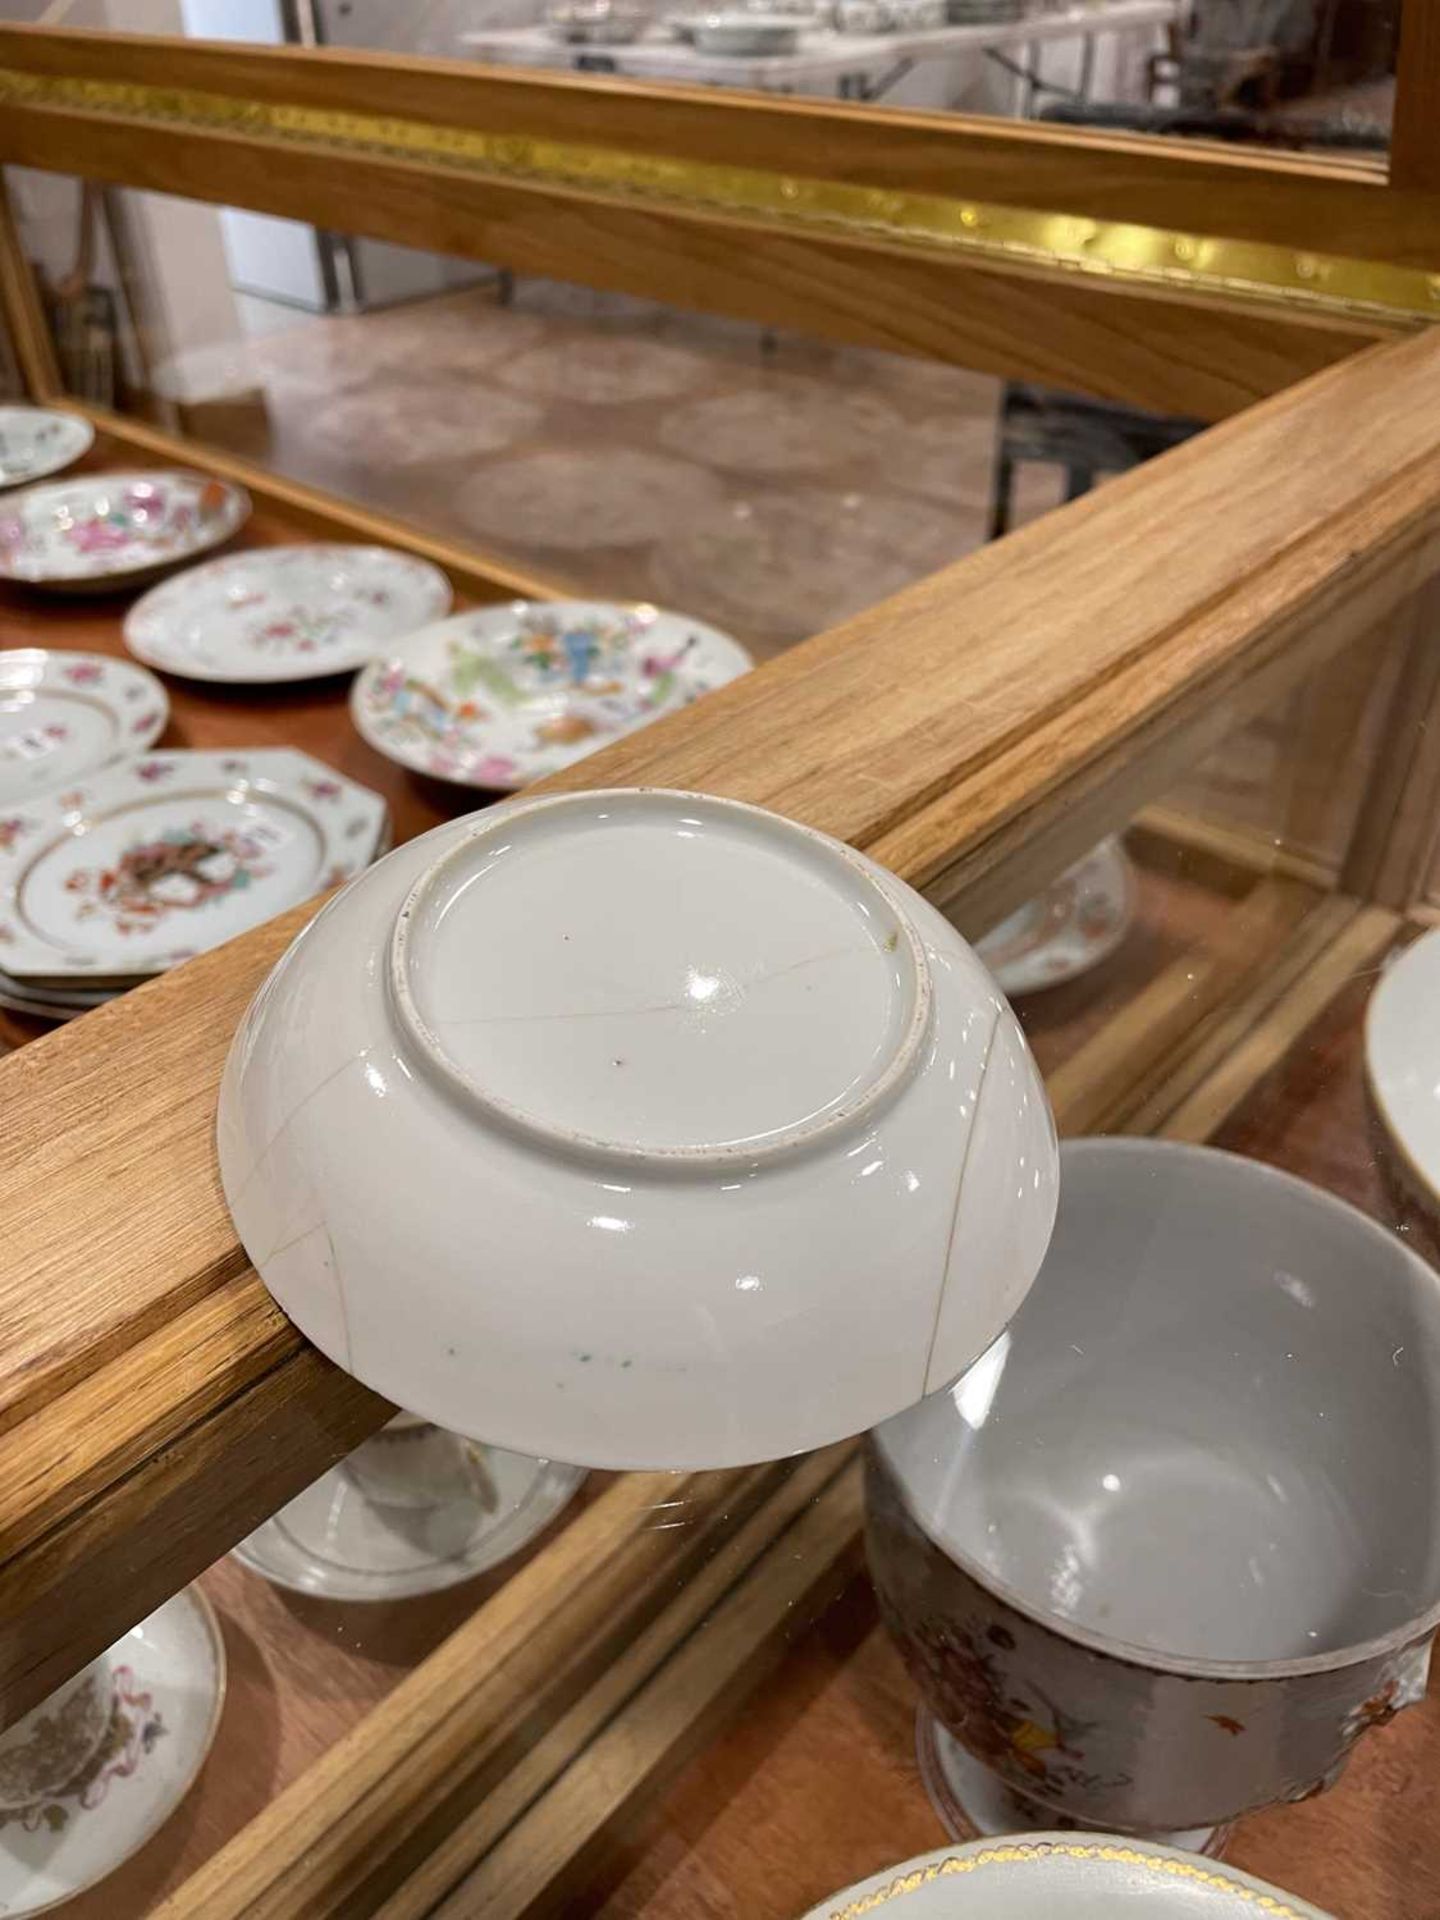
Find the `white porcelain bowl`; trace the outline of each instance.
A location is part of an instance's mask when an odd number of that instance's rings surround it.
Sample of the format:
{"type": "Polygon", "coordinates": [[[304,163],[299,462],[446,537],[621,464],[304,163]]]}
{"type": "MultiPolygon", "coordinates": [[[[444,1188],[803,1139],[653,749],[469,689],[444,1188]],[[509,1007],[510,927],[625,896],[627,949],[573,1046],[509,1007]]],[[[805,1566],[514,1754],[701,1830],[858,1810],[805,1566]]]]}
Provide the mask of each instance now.
{"type": "Polygon", "coordinates": [[[524,1453],[604,1467],[733,1465],[808,1449],[869,1426],[955,1376],[1009,1320],[1043,1257],[1056,1205],[1056,1150],[1048,1106],[1015,1018],[962,938],[912,890],[838,842],[760,810],[699,795],[629,790],[523,799],[447,825],[394,852],[336,898],[281,959],[238,1032],[221,1089],[218,1145],[225,1192],[244,1245],[279,1303],[323,1351],[381,1393],[441,1426],[524,1453]]]}

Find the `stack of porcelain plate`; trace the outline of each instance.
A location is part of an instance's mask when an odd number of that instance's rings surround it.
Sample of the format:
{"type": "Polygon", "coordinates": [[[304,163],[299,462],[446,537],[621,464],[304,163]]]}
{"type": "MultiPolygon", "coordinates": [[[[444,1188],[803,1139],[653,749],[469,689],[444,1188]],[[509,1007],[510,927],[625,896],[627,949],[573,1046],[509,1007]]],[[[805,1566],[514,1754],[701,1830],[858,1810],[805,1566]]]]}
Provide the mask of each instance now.
{"type": "Polygon", "coordinates": [[[297,751],[267,749],[243,752],[150,751],[169,714],[164,689],[144,667],[102,656],[29,649],[0,654],[0,1004],[49,1019],[68,1019],[358,872],[383,850],[387,816],[383,799],[297,751]]]}
{"type": "Polygon", "coordinates": [[[1025,10],[1023,0],[946,0],[946,17],[949,24],[986,25],[1014,22],[1021,18],[1025,10]]]}
{"type": "Polygon", "coordinates": [[[90,423],[79,414],[24,405],[0,406],[0,487],[8,488],[40,479],[68,467],[85,454],[93,443],[94,433],[90,423]]]}

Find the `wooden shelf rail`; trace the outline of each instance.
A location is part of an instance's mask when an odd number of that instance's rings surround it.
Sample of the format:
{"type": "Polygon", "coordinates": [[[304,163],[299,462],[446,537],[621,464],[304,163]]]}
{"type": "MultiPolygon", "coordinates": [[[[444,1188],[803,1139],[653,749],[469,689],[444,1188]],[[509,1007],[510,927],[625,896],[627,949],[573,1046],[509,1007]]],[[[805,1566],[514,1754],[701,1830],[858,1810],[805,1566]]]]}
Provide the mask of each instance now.
{"type": "MultiPolygon", "coordinates": [[[[850,840],[983,926],[1158,791],[1225,729],[1380,624],[1440,568],[1440,338],[1424,335],[1359,355],[814,639],[680,714],[585,761],[551,785],[659,784],[700,788],[765,804],[850,840]]],[[[237,1244],[220,1193],[211,1141],[217,1082],[233,1028],[266,970],[313,909],[305,907],[211,953],[0,1062],[0,1664],[0,1718],[19,1712],[190,1578],[383,1420],[385,1405],[309,1350],[273,1306],[237,1244]]]]}

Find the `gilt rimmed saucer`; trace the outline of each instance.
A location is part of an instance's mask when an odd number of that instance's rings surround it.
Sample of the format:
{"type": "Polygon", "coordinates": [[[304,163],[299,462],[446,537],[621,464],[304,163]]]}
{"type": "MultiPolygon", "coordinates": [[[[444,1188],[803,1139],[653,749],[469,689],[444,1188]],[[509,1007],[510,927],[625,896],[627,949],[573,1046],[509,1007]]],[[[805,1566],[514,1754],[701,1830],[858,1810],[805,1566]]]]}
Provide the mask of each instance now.
{"type": "Polygon", "coordinates": [[[1034,1920],[1041,1915],[1063,1915],[1065,1920],[1260,1920],[1328,1920],[1326,1916],[1305,1901],[1240,1870],[1179,1849],[1117,1835],[1056,1831],[1022,1836],[1003,1836],[939,1850],[901,1863],[827,1898],[809,1911],[803,1920],[855,1920],[881,1912],[901,1920],[1034,1920]]]}
{"type": "Polygon", "coordinates": [[[114,1698],[109,1729],[99,1750],[69,1787],[22,1811],[0,1815],[0,1912],[10,1920],[47,1911],[111,1874],[158,1832],[194,1783],[215,1739],[225,1696],[226,1663],[223,1642],[213,1608],[201,1591],[191,1587],[171,1599],[112,1646],[107,1657],[114,1698]]]}
{"type": "Polygon", "coordinates": [[[318,544],[250,549],[190,568],[153,588],[127,614],[122,631],[129,650],[150,665],[194,679],[227,684],[283,683],[358,669],[397,639],[446,615],[452,598],[446,575],[428,561],[382,546],[318,544]]]}
{"type": "Polygon", "coordinates": [[[90,474],[24,488],[0,500],[0,579],[60,590],[101,592],[139,583],[223,543],[243,525],[251,510],[248,495],[241,489],[209,476],[180,469],[90,474]]]}
{"type": "Polygon", "coordinates": [[[481,789],[511,791],[559,770],[607,743],[685,705],[751,668],[750,654],[729,636],[696,621],[649,606],[591,602],[517,603],[462,614],[412,634],[362,671],[351,688],[351,713],[359,732],[378,751],[412,770],[481,789]]]}
{"type": "Polygon", "coordinates": [[[80,786],[46,794],[0,816],[0,969],[34,988],[127,985],[188,959],[359,872],[376,856],[387,818],[383,798],[294,749],[156,753],[107,769],[80,786]]]}
{"type": "Polygon", "coordinates": [[[144,667],[96,654],[25,648],[0,652],[0,811],[60,787],[70,786],[113,763],[145,751],[163,731],[170,707],[163,685],[144,667]]]}
{"type": "Polygon", "coordinates": [[[1010,998],[1074,980],[1099,965],[1118,948],[1132,925],[1136,909],[1136,886],[1133,867],[1118,838],[1109,837],[1060,875],[1050,886],[977,941],[975,949],[1004,993],[1010,998]]]}
{"type": "Polygon", "coordinates": [[[284,1589],[338,1601],[389,1601],[442,1590],[484,1572],[518,1553],[565,1508],[587,1475],[583,1469],[482,1445],[418,1422],[391,1438],[388,1430],[312,1484],[233,1550],[244,1566],[284,1589]],[[368,1449],[426,1444],[426,1435],[455,1449],[455,1462],[427,1497],[423,1479],[408,1487],[396,1483],[392,1467],[389,1486],[359,1465],[368,1449]]]}
{"type": "Polygon", "coordinates": [[[0,405],[0,488],[24,485],[64,470],[82,457],[94,443],[94,429],[88,420],[74,412],[26,405],[0,405]]]}
{"type": "Polygon", "coordinates": [[[1439,927],[1418,938],[1388,961],[1367,1004],[1364,1031],[1365,1078],[1375,1112],[1401,1159],[1418,1199],[1440,1208],[1440,931],[1439,927]]]}

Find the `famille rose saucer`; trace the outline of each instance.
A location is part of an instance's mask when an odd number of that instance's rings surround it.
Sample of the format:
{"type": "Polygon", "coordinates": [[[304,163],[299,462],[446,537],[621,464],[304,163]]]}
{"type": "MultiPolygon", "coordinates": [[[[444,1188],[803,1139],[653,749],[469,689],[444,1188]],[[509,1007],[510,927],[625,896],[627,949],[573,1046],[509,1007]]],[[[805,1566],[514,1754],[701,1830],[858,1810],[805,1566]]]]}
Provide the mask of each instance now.
{"type": "Polygon", "coordinates": [[[1031,1920],[1051,1915],[1069,1920],[1262,1920],[1327,1920],[1327,1916],[1299,1898],[1243,1872],[1178,1849],[1116,1835],[1057,1832],[1001,1837],[941,1850],[906,1861],[826,1899],[809,1911],[804,1920],[861,1920],[861,1916],[895,1913],[895,1920],[1031,1920]]]}
{"type": "Polygon", "coordinates": [[[250,502],[243,490],[202,474],[176,470],[95,474],[21,490],[0,502],[0,580],[72,591],[103,591],[132,584],[201,554],[230,538],[249,517],[250,502]]]}
{"type": "Polygon", "coordinates": [[[234,1550],[241,1563],[281,1588],[338,1601],[389,1601],[441,1590],[480,1574],[516,1554],[562,1511],[585,1478],[585,1470],[480,1444],[403,1415],[298,1496],[234,1550]]]}
{"type": "Polygon", "coordinates": [[[143,752],[162,733],[169,713],[168,700],[162,684],[142,667],[98,655],[28,648],[0,652],[0,810],[79,780],[116,761],[143,752]]]}
{"type": "Polygon", "coordinates": [[[99,1749],[66,1788],[23,1810],[0,1813],[0,1912],[8,1920],[45,1911],[73,1897],[113,1872],[160,1829],[192,1786],[213,1744],[224,1701],[226,1666],[222,1637],[210,1602],[193,1587],[174,1597],[113,1646],[106,1657],[113,1700],[109,1729],[99,1749]]]}
{"type": "Polygon", "coordinates": [[[1440,1207],[1440,932],[1439,928],[1416,939],[1386,966],[1368,1004],[1365,1023],[1365,1069],[1373,1106],[1421,1200],[1440,1207]]]}
{"type": "Polygon", "coordinates": [[[145,756],[103,771],[77,787],[55,791],[0,813],[0,967],[12,981],[42,991],[130,984],[179,963],[352,876],[375,858],[387,822],[384,799],[295,750],[264,749],[237,753],[179,751],[145,756]]]}
{"type": "Polygon", "coordinates": [[[1015,997],[1072,980],[1096,967],[1119,947],[1135,918],[1136,896],[1134,870],[1118,839],[1108,838],[1058,877],[1046,891],[1027,903],[976,943],[976,950],[1007,998],[1015,997]]]}
{"type": "Polygon", "coordinates": [[[88,420],[75,413],[23,405],[0,406],[0,488],[21,485],[58,473],[82,457],[93,444],[94,430],[88,420]]]}
{"type": "Polygon", "coordinates": [[[449,582],[436,566],[403,553],[379,547],[316,544],[251,550],[210,561],[163,582],[144,596],[127,614],[122,633],[131,652],[151,665],[198,680],[235,684],[281,683],[358,669],[401,637],[444,616],[452,603],[449,582]]]}
{"type": "Polygon", "coordinates": [[[747,671],[753,663],[743,647],[714,628],[650,606],[586,602],[518,603],[462,614],[412,634],[362,671],[351,689],[351,714],[359,731],[378,751],[412,770],[486,790],[512,791],[555,771],[747,671]]]}

